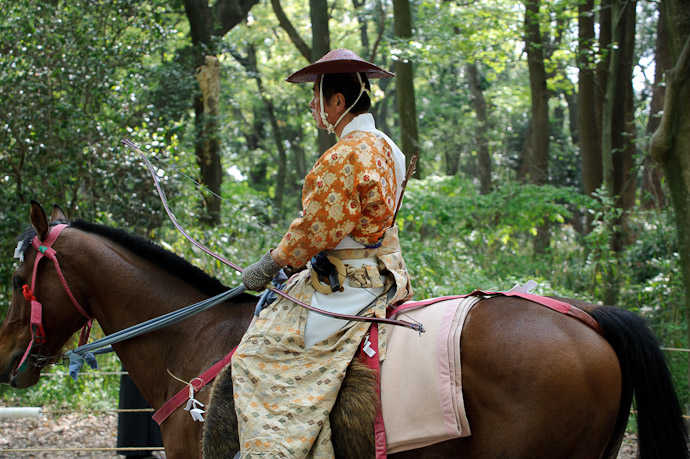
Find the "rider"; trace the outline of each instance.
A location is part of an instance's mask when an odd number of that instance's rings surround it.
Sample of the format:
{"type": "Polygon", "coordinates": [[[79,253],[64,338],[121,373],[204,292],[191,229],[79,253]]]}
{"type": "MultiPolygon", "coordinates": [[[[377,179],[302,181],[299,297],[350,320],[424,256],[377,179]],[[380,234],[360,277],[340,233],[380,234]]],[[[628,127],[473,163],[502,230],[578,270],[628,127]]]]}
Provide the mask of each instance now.
{"type": "MultiPolygon", "coordinates": [[[[247,289],[261,291],[282,267],[308,267],[288,281],[284,291],[300,300],[324,310],[352,315],[385,317],[385,307],[411,298],[411,288],[393,220],[405,175],[405,157],[391,139],[375,128],[373,116],[368,111],[371,105],[369,78],[391,78],[395,75],[364,60],[351,50],[337,49],[289,76],[287,82],[314,82],[312,98],[309,105],[318,128],[334,132],[339,141],[321,156],[306,177],[302,195],[303,215],[294,220],[279,245],[243,271],[242,280],[247,289]],[[341,288],[333,292],[312,281],[312,258],[321,253],[346,272],[341,288]]],[[[241,457],[298,457],[333,458],[334,453],[330,438],[329,416],[346,370],[369,327],[369,323],[329,317],[300,307],[280,297],[262,312],[243,338],[232,360],[232,379],[240,435],[241,457]]],[[[385,350],[385,327],[381,327],[379,348],[381,361],[385,350]]]]}

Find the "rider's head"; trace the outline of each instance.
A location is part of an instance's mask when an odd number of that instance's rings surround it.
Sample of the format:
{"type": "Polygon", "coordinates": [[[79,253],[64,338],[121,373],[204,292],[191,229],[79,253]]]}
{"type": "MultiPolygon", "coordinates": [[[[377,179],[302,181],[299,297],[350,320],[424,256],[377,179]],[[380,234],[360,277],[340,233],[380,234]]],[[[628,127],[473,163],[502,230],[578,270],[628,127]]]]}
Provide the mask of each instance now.
{"type": "Polygon", "coordinates": [[[334,132],[339,123],[348,113],[359,114],[367,112],[372,104],[369,95],[370,87],[369,78],[392,78],[394,74],[364,60],[353,51],[346,49],[337,49],[331,51],[315,62],[291,74],[286,80],[291,83],[314,82],[314,96],[309,104],[319,128],[326,129],[330,132],[334,132]]]}

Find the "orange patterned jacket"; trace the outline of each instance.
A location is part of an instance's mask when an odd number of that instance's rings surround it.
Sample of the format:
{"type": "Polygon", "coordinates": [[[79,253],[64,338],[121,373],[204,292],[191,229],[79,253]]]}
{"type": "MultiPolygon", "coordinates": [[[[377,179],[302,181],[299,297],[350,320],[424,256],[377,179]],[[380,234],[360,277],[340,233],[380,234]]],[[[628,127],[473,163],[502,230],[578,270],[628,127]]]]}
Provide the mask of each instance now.
{"type": "Polygon", "coordinates": [[[305,179],[302,196],[303,215],[292,222],[288,231],[272,254],[275,260],[282,265],[287,264],[296,268],[304,266],[309,259],[321,251],[335,248],[345,236],[350,235],[355,241],[364,245],[374,245],[382,238],[384,231],[391,226],[395,210],[395,198],[397,189],[394,162],[391,148],[382,137],[373,132],[355,131],[345,136],[319,158],[305,179]]]}

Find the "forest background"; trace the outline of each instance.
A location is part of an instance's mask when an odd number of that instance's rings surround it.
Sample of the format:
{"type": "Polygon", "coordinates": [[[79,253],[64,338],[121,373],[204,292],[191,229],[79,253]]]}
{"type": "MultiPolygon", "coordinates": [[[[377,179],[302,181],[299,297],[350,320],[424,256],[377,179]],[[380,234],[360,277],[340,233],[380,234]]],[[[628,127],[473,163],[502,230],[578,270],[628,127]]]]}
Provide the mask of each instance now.
{"type": "MultiPolygon", "coordinates": [[[[334,48],[346,47],[398,75],[392,80],[373,80],[374,115],[379,128],[394,138],[408,157],[419,152],[419,164],[398,217],[403,248],[417,298],[464,293],[477,289],[505,290],[531,279],[538,281],[537,293],[567,296],[622,307],[646,316],[665,348],[687,348],[690,277],[690,92],[690,0],[544,0],[460,2],[444,0],[219,0],[209,5],[206,0],[0,0],[0,203],[0,234],[2,295],[9,299],[17,236],[29,225],[29,199],[61,205],[70,216],[112,225],[152,239],[233,286],[241,282],[237,274],[194,249],[169,223],[141,160],[119,142],[126,136],[143,146],[154,160],[173,210],[189,232],[231,261],[245,267],[274,245],[300,209],[301,181],[317,158],[336,139],[316,130],[308,106],[312,85],[291,85],[284,78],[334,48]]],[[[60,393],[75,404],[112,403],[118,384],[52,380],[20,395],[0,387],[0,395],[22,403],[43,403],[60,393]]],[[[685,407],[689,402],[687,354],[669,351],[667,356],[685,407]]],[[[5,316],[9,301],[0,303],[0,318],[5,316]]]]}

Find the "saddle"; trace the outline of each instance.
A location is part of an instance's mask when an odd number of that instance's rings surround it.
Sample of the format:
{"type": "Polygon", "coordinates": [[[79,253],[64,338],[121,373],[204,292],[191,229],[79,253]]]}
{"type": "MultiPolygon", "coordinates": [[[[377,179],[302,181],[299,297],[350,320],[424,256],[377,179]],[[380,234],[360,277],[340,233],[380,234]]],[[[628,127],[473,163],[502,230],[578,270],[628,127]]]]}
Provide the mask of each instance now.
{"type": "Polygon", "coordinates": [[[405,303],[395,308],[393,316],[404,310],[407,318],[423,324],[426,333],[418,335],[412,330],[387,325],[388,341],[385,360],[380,369],[380,392],[382,423],[375,423],[377,458],[390,454],[423,447],[460,437],[470,436],[471,432],[465,409],[462,386],[460,341],[464,323],[469,312],[481,299],[492,296],[517,296],[578,319],[601,334],[601,328],[593,318],[578,308],[555,299],[526,293],[536,284],[529,283],[522,287],[516,286],[511,292],[490,292],[476,291],[468,295],[452,296],[405,303]],[[385,449],[379,447],[384,435],[385,426],[385,449]],[[405,403],[400,403],[401,394],[405,394],[405,403]]]}
{"type": "MultiPolygon", "coordinates": [[[[396,309],[404,309],[407,318],[424,324],[425,333],[419,334],[412,330],[386,325],[388,340],[385,360],[380,367],[381,407],[382,423],[385,427],[385,453],[390,454],[422,447],[471,434],[464,406],[461,378],[460,339],[465,320],[470,310],[482,298],[475,296],[464,298],[457,297],[405,303],[396,309]],[[406,403],[399,403],[403,395],[406,403]]],[[[365,352],[368,343],[363,343],[365,352]]],[[[382,451],[377,456],[384,457],[382,451]]],[[[384,435],[377,431],[376,436],[384,435]]]]}

